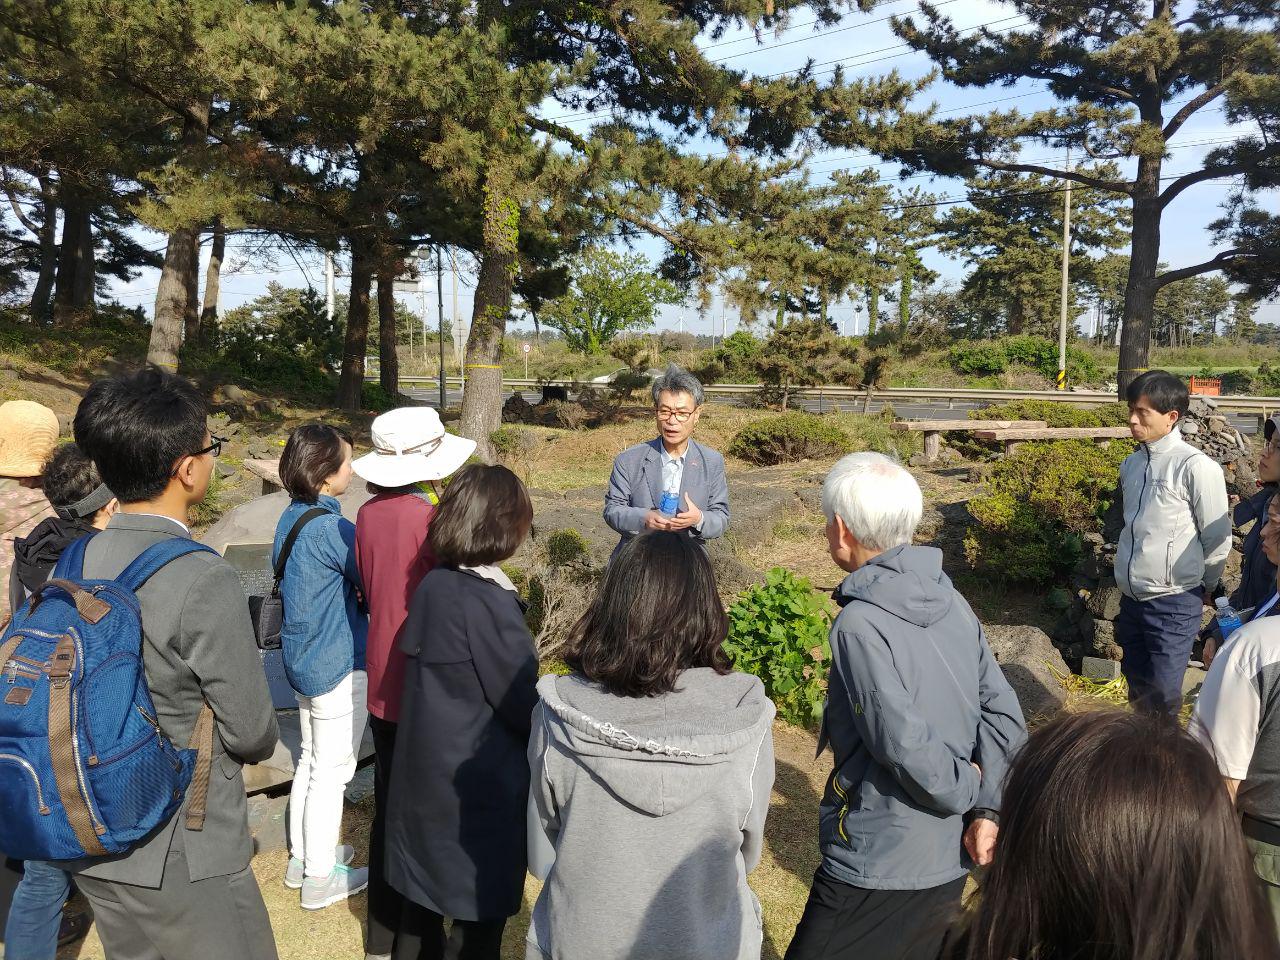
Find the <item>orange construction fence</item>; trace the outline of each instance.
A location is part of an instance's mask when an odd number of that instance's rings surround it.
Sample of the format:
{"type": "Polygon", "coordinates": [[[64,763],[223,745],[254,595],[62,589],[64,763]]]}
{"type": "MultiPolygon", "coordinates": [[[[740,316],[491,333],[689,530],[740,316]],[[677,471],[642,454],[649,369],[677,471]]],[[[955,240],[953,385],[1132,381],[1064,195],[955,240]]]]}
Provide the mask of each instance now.
{"type": "Polygon", "coordinates": [[[1216,377],[1212,378],[1196,377],[1190,377],[1189,392],[1194,395],[1211,396],[1221,396],[1221,379],[1216,377]]]}

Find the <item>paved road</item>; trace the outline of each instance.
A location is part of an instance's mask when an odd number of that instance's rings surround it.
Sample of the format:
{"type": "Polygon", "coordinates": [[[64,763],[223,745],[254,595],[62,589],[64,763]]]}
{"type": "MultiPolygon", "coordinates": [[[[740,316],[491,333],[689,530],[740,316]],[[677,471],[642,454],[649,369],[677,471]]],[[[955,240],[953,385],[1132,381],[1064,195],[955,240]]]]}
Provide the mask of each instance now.
{"type": "MultiPolygon", "coordinates": [[[[979,403],[935,401],[890,402],[896,415],[904,419],[967,419],[968,411],[984,405],[979,403]]],[[[798,402],[805,409],[817,412],[836,409],[849,412],[863,412],[863,400],[842,400],[838,401],[805,397],[798,402]]],[[[1253,416],[1229,416],[1228,420],[1243,434],[1250,435],[1257,432],[1257,419],[1253,416]]],[[[408,396],[424,401],[433,406],[438,406],[438,390],[424,389],[413,389],[406,392],[408,396]]],[[[450,390],[447,394],[448,406],[454,406],[462,402],[462,391],[450,390]]],[[[533,403],[539,394],[536,390],[524,389],[522,394],[533,403]]],[[[870,411],[878,412],[884,407],[885,401],[873,400],[870,411]]],[[[504,400],[511,395],[513,391],[504,391],[504,400]]]]}

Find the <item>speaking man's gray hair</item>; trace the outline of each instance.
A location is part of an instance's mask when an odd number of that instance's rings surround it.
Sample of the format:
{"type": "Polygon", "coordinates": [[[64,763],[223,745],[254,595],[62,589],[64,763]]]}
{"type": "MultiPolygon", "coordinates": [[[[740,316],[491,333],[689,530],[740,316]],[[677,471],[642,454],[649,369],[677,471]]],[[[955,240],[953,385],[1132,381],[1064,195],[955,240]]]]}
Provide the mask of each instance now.
{"type": "Polygon", "coordinates": [[[696,406],[702,406],[704,398],[704,392],[702,384],[693,374],[673,363],[669,363],[664,373],[654,379],[652,386],[652,396],[656,406],[660,401],[660,396],[662,392],[677,393],[686,393],[691,396],[696,406]]]}
{"type": "Polygon", "coordinates": [[[838,515],[859,543],[868,549],[882,551],[911,542],[922,515],[923,499],[921,490],[913,476],[904,468],[881,453],[861,452],[848,455],[835,464],[824,480],[822,491],[822,507],[829,523],[838,515]]]}

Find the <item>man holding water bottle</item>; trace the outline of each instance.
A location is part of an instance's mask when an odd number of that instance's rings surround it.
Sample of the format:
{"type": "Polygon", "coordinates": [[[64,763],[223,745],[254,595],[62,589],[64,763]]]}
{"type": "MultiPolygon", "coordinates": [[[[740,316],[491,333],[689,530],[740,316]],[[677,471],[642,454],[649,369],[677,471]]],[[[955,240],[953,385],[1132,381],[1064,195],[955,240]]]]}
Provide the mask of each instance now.
{"type": "Polygon", "coordinates": [[[704,394],[698,378],[672,363],[652,386],[659,435],[655,439],[628,448],[616,457],[605,500],[604,520],[621,535],[617,550],[632,537],[647,530],[681,531],[700,542],[722,535],[729,526],[728,492],[723,456],[691,438],[700,417],[704,394]]]}

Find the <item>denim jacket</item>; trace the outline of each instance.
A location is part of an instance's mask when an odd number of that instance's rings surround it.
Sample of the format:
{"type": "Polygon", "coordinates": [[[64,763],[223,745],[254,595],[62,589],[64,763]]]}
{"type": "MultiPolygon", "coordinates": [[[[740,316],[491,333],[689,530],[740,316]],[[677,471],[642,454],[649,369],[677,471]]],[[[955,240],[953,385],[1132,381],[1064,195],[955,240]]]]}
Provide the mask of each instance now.
{"type": "Polygon", "coordinates": [[[365,669],[365,651],[368,626],[366,615],[358,609],[357,591],[362,587],[355,554],[355,525],[342,516],[339,501],[323,494],[315,505],[292,499],[277,525],[272,555],[273,565],[290,530],[303,513],[317,506],[330,511],[330,516],[316,517],[302,529],[287,564],[281,583],[284,616],[281,636],[286,674],[295,692],[311,698],[332,691],[350,672],[365,669]]]}

